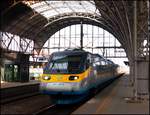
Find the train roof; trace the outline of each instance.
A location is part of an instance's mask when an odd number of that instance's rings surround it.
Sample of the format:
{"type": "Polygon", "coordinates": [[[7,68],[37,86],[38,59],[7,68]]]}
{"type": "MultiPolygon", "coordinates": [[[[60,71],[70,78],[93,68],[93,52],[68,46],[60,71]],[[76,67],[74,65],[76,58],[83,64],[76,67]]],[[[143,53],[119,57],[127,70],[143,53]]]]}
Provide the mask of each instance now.
{"type": "Polygon", "coordinates": [[[104,57],[98,54],[93,54],[93,56],[99,57],[103,59],[106,59],[104,57]]]}
{"type": "Polygon", "coordinates": [[[104,58],[104,57],[98,54],[93,54],[94,56],[99,57],[103,60],[107,61],[113,64],[115,64],[112,60],[104,58]]]}
{"type": "Polygon", "coordinates": [[[85,53],[86,54],[90,52],[88,52],[83,50],[77,49],[69,50],[71,49],[68,50],[67,48],[67,50],[55,52],[52,54],[81,54],[85,53]]]}

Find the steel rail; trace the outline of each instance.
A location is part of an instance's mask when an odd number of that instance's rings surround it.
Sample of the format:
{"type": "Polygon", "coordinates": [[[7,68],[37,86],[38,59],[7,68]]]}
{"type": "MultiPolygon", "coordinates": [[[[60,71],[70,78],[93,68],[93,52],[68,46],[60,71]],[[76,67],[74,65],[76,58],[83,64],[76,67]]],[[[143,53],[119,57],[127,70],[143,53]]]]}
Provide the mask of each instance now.
{"type": "Polygon", "coordinates": [[[45,107],[42,108],[38,111],[32,114],[33,115],[38,115],[44,113],[46,111],[47,111],[52,108],[56,106],[56,104],[52,104],[52,105],[45,107]]]}

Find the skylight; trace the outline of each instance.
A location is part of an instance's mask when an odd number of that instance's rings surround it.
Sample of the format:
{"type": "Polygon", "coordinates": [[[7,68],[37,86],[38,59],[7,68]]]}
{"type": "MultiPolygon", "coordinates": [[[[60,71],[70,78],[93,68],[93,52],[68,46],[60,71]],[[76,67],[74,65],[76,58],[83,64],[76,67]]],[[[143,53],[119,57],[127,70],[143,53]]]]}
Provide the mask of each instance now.
{"type": "Polygon", "coordinates": [[[41,1],[43,2],[39,2],[34,4],[29,5],[32,9],[39,13],[48,19],[56,16],[65,14],[74,13],[86,13],[84,14],[89,13],[95,15],[99,15],[100,17],[100,14],[98,10],[99,9],[96,9],[94,2],[90,1],[41,1]]]}

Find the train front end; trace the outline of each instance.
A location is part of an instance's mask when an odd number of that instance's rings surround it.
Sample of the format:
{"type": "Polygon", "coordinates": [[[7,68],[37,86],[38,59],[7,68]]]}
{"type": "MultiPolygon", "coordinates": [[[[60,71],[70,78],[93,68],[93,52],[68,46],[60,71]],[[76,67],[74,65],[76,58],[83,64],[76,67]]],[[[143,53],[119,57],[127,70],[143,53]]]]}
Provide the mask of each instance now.
{"type": "Polygon", "coordinates": [[[52,54],[48,63],[44,70],[44,73],[41,78],[40,89],[40,90],[43,94],[47,94],[50,95],[56,99],[55,103],[60,104],[65,104],[74,103],[80,100],[82,96],[80,95],[84,95],[87,89],[85,88],[87,87],[83,87],[83,83],[88,75],[89,71],[89,69],[86,70],[84,66],[85,64],[86,53],[80,52],[70,53],[72,52],[60,52],[52,54]]]}

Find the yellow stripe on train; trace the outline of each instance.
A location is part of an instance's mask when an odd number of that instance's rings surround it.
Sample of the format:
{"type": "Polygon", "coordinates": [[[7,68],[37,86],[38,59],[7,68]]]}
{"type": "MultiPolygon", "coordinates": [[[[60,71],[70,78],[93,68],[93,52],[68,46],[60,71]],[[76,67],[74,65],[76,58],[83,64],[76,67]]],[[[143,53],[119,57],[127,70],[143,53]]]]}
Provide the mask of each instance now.
{"type": "Polygon", "coordinates": [[[88,77],[89,74],[91,70],[91,67],[89,68],[85,71],[83,73],[77,74],[43,74],[41,77],[41,82],[79,82],[85,78],[88,77]],[[71,76],[78,76],[78,79],[74,80],[69,80],[70,75],[71,76]],[[42,78],[46,77],[46,76],[50,78],[49,80],[45,80],[42,78]]]}

